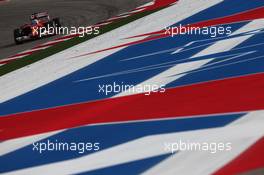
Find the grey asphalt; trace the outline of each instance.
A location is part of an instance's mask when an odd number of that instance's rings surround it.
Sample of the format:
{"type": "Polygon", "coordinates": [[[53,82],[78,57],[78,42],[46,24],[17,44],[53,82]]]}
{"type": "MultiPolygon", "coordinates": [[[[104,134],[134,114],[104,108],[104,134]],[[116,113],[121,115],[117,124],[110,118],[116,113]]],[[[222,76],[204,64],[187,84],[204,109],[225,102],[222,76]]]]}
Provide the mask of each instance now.
{"type": "Polygon", "coordinates": [[[29,22],[29,17],[32,13],[37,12],[46,11],[50,13],[51,17],[58,17],[62,19],[63,25],[68,27],[75,26],[75,27],[82,26],[87,26],[104,20],[121,13],[126,12],[145,3],[152,1],[150,0],[11,0],[8,2],[0,3],[0,59],[9,56],[16,54],[16,53],[30,49],[35,46],[53,39],[58,36],[27,42],[21,45],[15,45],[13,38],[13,30],[24,24],[29,22]]]}

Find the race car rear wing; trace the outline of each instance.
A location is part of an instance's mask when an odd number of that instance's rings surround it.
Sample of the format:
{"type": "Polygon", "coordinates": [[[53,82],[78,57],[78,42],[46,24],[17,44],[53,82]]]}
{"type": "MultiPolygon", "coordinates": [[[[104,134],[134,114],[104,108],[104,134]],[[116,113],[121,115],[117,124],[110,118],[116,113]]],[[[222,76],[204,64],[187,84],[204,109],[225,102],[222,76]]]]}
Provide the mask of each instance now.
{"type": "Polygon", "coordinates": [[[40,13],[35,13],[31,15],[31,19],[35,19],[45,17],[50,15],[46,12],[42,12],[40,13]]]}

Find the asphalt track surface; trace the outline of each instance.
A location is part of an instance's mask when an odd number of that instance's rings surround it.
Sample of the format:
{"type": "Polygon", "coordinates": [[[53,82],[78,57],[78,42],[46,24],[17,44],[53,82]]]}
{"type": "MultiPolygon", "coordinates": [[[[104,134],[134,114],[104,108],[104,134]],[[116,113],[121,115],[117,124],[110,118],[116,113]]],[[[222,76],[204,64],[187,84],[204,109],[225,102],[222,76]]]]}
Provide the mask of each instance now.
{"type": "Polygon", "coordinates": [[[69,27],[74,26],[76,27],[81,26],[87,26],[104,20],[121,13],[126,12],[134,8],[144,4],[152,0],[55,0],[12,0],[8,2],[0,2],[0,59],[7,57],[26,50],[43,43],[53,39],[58,36],[51,37],[43,39],[27,42],[21,45],[15,45],[13,37],[13,30],[18,27],[29,22],[29,17],[32,13],[37,12],[45,11],[49,12],[51,17],[59,17],[64,25],[69,27]]]}

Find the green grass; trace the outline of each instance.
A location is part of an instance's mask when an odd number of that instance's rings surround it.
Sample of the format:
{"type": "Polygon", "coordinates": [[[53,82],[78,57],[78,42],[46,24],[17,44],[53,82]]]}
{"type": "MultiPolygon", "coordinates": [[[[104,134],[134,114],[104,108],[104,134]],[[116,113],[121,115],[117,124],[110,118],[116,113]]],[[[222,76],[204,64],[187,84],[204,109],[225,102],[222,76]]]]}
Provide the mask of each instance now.
{"type": "Polygon", "coordinates": [[[117,28],[129,23],[143,17],[162,9],[156,9],[158,10],[147,11],[130,16],[126,18],[121,19],[115,22],[109,24],[105,26],[100,27],[100,34],[98,35],[87,35],[84,37],[75,37],[71,39],[57,44],[46,49],[35,52],[32,54],[16,60],[4,65],[0,67],[0,76],[2,76],[8,73],[18,69],[26,66],[43,59],[56,53],[60,52],[73,46],[93,38],[95,37],[106,33],[117,28]]]}

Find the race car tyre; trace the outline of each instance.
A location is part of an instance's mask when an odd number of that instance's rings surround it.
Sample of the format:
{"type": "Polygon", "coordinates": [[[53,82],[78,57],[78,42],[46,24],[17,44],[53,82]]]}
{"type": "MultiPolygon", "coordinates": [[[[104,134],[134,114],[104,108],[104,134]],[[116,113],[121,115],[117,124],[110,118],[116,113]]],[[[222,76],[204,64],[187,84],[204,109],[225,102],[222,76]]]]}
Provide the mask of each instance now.
{"type": "Polygon", "coordinates": [[[56,26],[57,27],[61,27],[61,23],[59,18],[54,18],[53,20],[56,26]]]}
{"type": "Polygon", "coordinates": [[[21,44],[24,42],[22,41],[17,39],[17,38],[23,36],[21,34],[21,30],[19,29],[15,29],[14,32],[14,40],[16,44],[21,44]]]}

